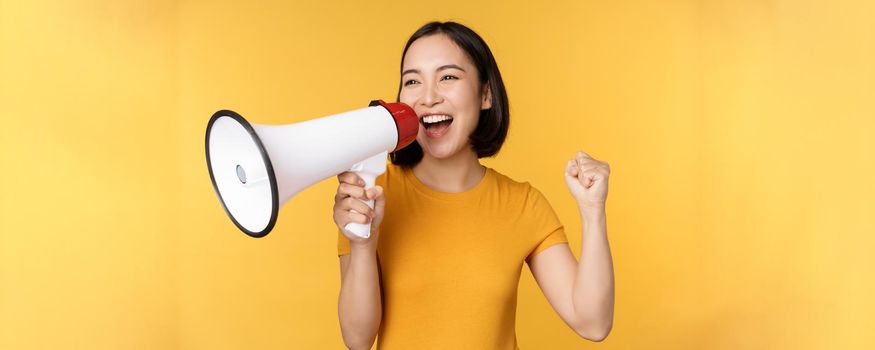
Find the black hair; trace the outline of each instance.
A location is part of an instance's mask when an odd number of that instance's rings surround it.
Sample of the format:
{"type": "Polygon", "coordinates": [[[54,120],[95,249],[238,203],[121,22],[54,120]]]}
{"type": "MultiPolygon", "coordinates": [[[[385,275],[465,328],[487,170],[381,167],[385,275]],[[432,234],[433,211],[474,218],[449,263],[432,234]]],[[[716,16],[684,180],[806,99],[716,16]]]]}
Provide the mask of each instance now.
{"type": "MultiPolygon", "coordinates": [[[[506,91],[495,59],[487,44],[476,32],[461,24],[454,22],[430,22],[419,28],[408,40],[404,48],[401,58],[401,67],[403,71],[403,60],[409,48],[417,39],[427,36],[438,34],[444,34],[463,50],[472,61],[477,70],[481,86],[488,86],[491,94],[491,108],[480,111],[477,127],[469,137],[470,145],[479,158],[490,157],[498,153],[506,138],[509,127],[509,105],[506,91]]],[[[418,163],[423,158],[423,151],[419,143],[415,141],[406,147],[389,155],[393,164],[409,167],[418,163]]],[[[400,101],[400,93],[404,83],[399,81],[399,89],[395,101],[400,101]]]]}

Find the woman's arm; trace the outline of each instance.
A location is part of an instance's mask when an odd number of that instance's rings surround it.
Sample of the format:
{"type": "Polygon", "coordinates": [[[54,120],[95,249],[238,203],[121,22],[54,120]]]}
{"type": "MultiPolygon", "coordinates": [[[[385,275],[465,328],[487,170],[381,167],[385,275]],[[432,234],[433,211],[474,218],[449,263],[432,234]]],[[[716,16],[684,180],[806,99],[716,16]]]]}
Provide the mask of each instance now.
{"type": "Polygon", "coordinates": [[[559,244],[544,250],[528,260],[529,267],[545,296],[562,319],[580,336],[591,341],[601,341],[607,337],[612,327],[614,303],[614,282],[612,260],[605,227],[605,216],[603,211],[601,215],[590,213],[580,215],[584,221],[583,235],[580,262],[575,258],[567,244],[559,244]]]}
{"type": "Polygon", "coordinates": [[[341,288],[338,300],[338,314],[344,342],[349,349],[370,349],[375,340],[382,319],[382,304],[381,289],[377,251],[380,227],[385,207],[385,198],[382,187],[378,186],[365,191],[363,182],[355,173],[345,172],[338,175],[339,185],[335,198],[334,221],[349,242],[350,254],[340,256],[341,278],[341,288]],[[368,238],[356,237],[343,228],[350,222],[371,223],[371,232],[368,238]],[[362,200],[375,199],[373,210],[362,200]]]}
{"type": "Polygon", "coordinates": [[[382,316],[382,306],[379,276],[379,268],[376,256],[376,247],[357,245],[351,245],[351,253],[340,257],[341,273],[341,287],[338,305],[338,313],[344,342],[349,349],[370,349],[375,340],[382,316]]]}
{"type": "Polygon", "coordinates": [[[572,194],[577,201],[583,223],[581,258],[578,263],[567,244],[557,245],[544,250],[528,261],[531,271],[548,300],[563,320],[582,337],[595,341],[600,341],[606,338],[612,328],[614,304],[614,281],[612,259],[607,237],[605,204],[607,193],[607,184],[610,171],[608,164],[591,158],[586,153],[578,152],[575,160],[569,162],[565,174],[565,179],[572,194]]]}
{"type": "Polygon", "coordinates": [[[575,276],[573,290],[573,301],[575,312],[581,323],[581,331],[592,336],[594,341],[601,341],[609,334],[612,327],[614,306],[614,280],[612,259],[606,231],[606,215],[603,209],[591,212],[581,212],[581,217],[583,221],[583,234],[580,259],[575,276]]]}

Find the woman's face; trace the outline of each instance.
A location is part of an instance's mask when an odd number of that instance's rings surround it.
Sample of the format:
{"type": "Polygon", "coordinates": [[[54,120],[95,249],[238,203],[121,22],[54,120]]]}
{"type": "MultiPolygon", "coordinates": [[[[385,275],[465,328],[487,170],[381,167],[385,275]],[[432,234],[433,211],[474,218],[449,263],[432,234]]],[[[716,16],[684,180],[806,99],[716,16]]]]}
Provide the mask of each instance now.
{"type": "Polygon", "coordinates": [[[463,50],[444,34],[435,34],[420,38],[412,43],[403,59],[401,80],[400,101],[412,107],[420,118],[420,128],[416,139],[423,149],[424,153],[438,159],[450,157],[463,150],[470,150],[469,137],[477,126],[481,109],[491,108],[491,99],[488,89],[482,89],[476,68],[463,50]]]}

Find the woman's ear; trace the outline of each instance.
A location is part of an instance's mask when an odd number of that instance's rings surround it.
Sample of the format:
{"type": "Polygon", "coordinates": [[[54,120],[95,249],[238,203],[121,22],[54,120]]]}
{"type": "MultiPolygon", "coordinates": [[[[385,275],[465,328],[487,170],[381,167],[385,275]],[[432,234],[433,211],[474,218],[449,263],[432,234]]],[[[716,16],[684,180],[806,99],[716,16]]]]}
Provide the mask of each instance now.
{"type": "Polygon", "coordinates": [[[482,91],[481,110],[487,110],[491,108],[492,106],[492,99],[491,90],[489,84],[484,84],[483,87],[482,91]]]}

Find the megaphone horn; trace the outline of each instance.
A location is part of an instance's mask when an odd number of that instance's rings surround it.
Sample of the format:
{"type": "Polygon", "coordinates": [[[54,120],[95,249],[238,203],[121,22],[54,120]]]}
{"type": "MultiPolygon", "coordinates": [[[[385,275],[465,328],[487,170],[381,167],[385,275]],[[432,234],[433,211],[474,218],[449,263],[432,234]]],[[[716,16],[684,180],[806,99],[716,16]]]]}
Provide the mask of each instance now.
{"type": "MultiPolygon", "coordinates": [[[[207,166],[214,189],[226,213],[240,230],[253,237],[262,237],[270,233],[276,223],[279,208],[303,189],[345,171],[355,171],[365,182],[365,188],[373,188],[377,176],[385,172],[388,153],[398,150],[412,143],[418,133],[419,121],[413,109],[402,103],[389,103],[375,99],[368,107],[298,123],[282,125],[262,125],[250,123],[240,115],[230,110],[221,110],[213,114],[207,126],[205,143],[207,166]]],[[[370,234],[370,224],[351,223],[343,228],[357,236],[367,238],[370,234]]],[[[373,200],[368,200],[368,205],[373,208],[373,200]]]]}

